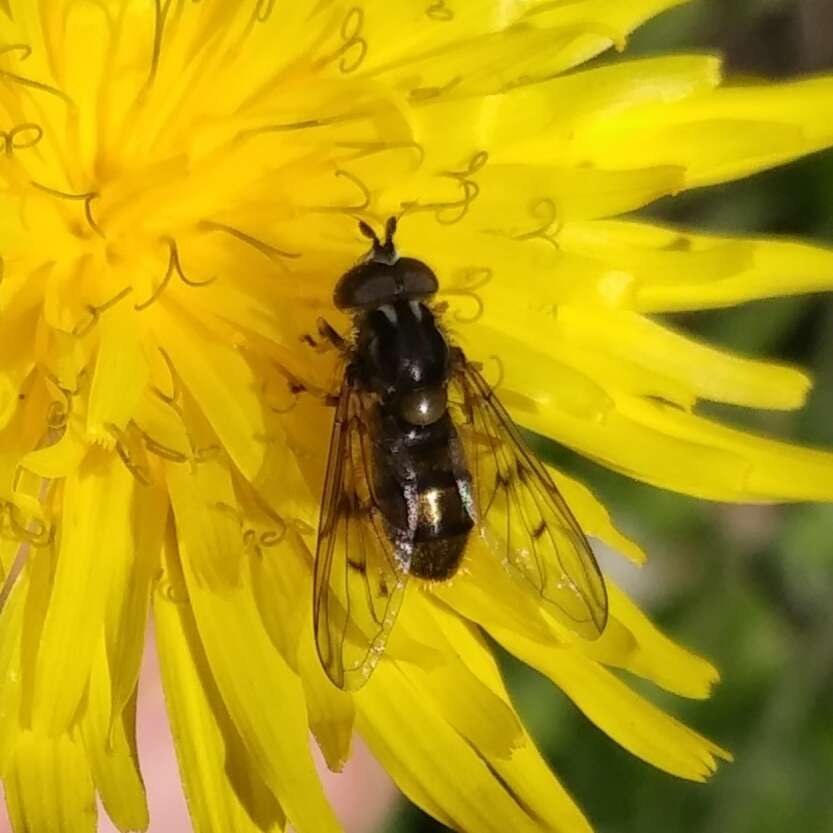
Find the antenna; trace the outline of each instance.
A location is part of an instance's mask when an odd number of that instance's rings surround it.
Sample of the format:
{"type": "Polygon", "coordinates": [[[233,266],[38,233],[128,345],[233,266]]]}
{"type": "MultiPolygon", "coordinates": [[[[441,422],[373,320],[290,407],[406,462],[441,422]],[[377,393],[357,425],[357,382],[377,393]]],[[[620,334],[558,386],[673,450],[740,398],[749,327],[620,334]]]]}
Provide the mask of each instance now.
{"type": "Polygon", "coordinates": [[[396,216],[390,216],[387,221],[385,228],[386,234],[385,243],[385,247],[393,248],[393,238],[396,232],[398,222],[396,216]]]}
{"type": "Polygon", "coordinates": [[[392,263],[396,261],[397,255],[393,239],[397,229],[397,218],[391,215],[386,222],[385,227],[385,238],[383,244],[377,234],[369,224],[362,220],[359,221],[359,229],[362,234],[373,242],[373,248],[369,259],[381,262],[392,263]]]}
{"type": "Polygon", "coordinates": [[[369,224],[362,220],[359,220],[359,226],[360,232],[366,237],[373,241],[374,245],[374,250],[381,247],[381,243],[376,233],[369,224]]]}

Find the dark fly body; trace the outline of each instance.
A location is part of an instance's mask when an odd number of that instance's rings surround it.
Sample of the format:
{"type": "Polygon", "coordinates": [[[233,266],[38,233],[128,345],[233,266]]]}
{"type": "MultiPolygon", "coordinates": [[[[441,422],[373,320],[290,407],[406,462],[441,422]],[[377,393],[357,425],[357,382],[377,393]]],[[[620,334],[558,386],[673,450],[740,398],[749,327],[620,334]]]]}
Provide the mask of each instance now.
{"type": "Polygon", "coordinates": [[[604,583],[585,537],[542,464],[524,444],[512,422],[476,368],[449,340],[438,322],[431,303],[439,288],[436,276],[423,261],[398,255],[393,240],[397,221],[389,219],[383,243],[364,222],[360,230],[374,242],[369,255],[340,279],[334,293],[335,306],[354,315],[354,330],[337,405],[319,529],[314,588],[314,620],[319,656],[334,684],[353,690],[365,682],[380,658],[403,599],[407,578],[441,582],[455,575],[473,532],[481,530],[511,576],[531,585],[558,618],[584,637],[595,638],[605,626],[607,605],[604,583]]]}

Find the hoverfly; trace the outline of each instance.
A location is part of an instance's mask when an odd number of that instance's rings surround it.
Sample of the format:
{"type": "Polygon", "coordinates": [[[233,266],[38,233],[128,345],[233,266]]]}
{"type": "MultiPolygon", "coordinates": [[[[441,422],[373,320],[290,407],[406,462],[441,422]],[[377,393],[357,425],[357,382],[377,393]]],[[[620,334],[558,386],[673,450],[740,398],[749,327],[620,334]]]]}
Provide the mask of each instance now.
{"type": "Polygon", "coordinates": [[[606,586],[586,538],[542,463],[537,459],[478,370],[446,336],[431,307],[439,282],[430,267],[418,259],[399,256],[394,245],[395,217],[387,221],[384,243],[364,221],[359,228],[373,243],[368,256],[342,276],[334,290],[334,306],[354,316],[354,336],[346,342],[325,324],[323,330],[348,356],[336,405],[320,519],[314,577],[314,626],[319,659],[334,685],[344,689],[357,690],[369,677],[380,658],[400,608],[408,578],[439,583],[454,576],[473,531],[487,532],[499,544],[502,564],[514,578],[530,585],[557,619],[585,638],[597,638],[607,624],[606,586]]]}

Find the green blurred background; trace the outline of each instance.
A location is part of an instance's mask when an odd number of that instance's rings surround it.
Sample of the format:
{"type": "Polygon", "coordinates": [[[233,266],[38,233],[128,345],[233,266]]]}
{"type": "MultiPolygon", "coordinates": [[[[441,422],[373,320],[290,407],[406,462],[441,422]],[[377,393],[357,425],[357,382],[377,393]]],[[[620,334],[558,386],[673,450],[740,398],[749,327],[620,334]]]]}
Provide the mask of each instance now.
{"type": "MultiPolygon", "coordinates": [[[[521,713],[558,774],[601,833],[768,833],[833,831],[833,533],[833,506],[747,507],[709,504],[632,482],[559,450],[551,450],[560,465],[583,478],[606,503],[619,525],[645,546],[652,560],[628,586],[668,634],[715,662],[724,678],[708,702],[689,702],[648,690],[653,700],[735,753],[736,763],[724,766],[709,785],[690,784],[657,771],[620,749],[587,721],[551,683],[506,657],[506,675],[521,713]]],[[[701,0],[670,12],[645,26],[632,40],[627,55],[716,48],[725,54],[730,73],[774,78],[833,70],[833,0],[701,0]]],[[[675,325],[739,352],[797,363],[812,370],[817,382],[806,409],[798,413],[749,413],[734,409],[718,413],[724,419],[796,441],[833,448],[833,300],[827,296],[762,301],[732,310],[674,316],[675,325]]],[[[689,194],[652,207],[650,216],[705,229],[799,235],[833,246],[833,151],[740,182],[689,194]]],[[[423,833],[444,829],[412,807],[404,807],[390,818],[384,833],[423,833]]]]}

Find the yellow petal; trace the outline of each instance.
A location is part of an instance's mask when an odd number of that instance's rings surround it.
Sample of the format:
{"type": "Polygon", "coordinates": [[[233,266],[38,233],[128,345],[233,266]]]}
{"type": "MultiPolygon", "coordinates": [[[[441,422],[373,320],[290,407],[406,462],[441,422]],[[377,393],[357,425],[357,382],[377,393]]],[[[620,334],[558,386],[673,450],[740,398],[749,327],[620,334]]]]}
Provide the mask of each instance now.
{"type": "Polygon", "coordinates": [[[298,645],[298,671],[304,687],[304,695],[309,716],[309,727],[330,770],[339,773],[348,760],[350,753],[355,712],[352,696],[334,686],[322,669],[315,647],[310,606],[307,625],[301,633],[298,645]]]}
{"type": "MultiPolygon", "coordinates": [[[[582,422],[558,413],[551,408],[534,413],[517,411],[515,417],[519,423],[535,431],[548,435],[615,470],[644,482],[711,500],[742,501],[825,499],[833,492],[833,483],[829,483],[829,460],[823,452],[802,451],[797,454],[795,447],[766,440],[752,440],[743,432],[732,432],[695,417],[688,417],[697,423],[704,422],[714,430],[711,436],[698,437],[680,430],[671,430],[675,423],[679,429],[682,412],[669,407],[664,419],[648,423],[642,405],[622,403],[622,410],[641,412],[638,419],[627,413],[609,412],[601,424],[582,422]],[[725,432],[735,441],[734,446],[715,441],[725,432]]],[[[664,410],[664,406],[651,402],[649,409],[664,410]]]]}
{"type": "Polygon", "coordinates": [[[673,642],[657,628],[621,590],[609,577],[606,582],[609,605],[609,617],[605,629],[599,638],[591,641],[581,639],[548,615],[547,620],[551,627],[552,641],[569,647],[586,657],[604,665],[625,669],[679,695],[699,699],[710,697],[712,686],[719,681],[719,673],[709,662],[673,642]]]}
{"type": "Polygon", "coordinates": [[[457,96],[485,95],[551,76],[589,59],[613,45],[622,48],[627,34],[649,17],[677,4],[682,0],[643,0],[625,6],[605,0],[583,0],[575,3],[524,2],[513,7],[495,7],[490,4],[472,2],[452,12],[449,18],[427,15],[404,6],[398,14],[386,6],[384,14],[368,15],[368,39],[373,45],[362,68],[378,76],[378,63],[383,65],[382,79],[409,94],[414,102],[430,101],[438,91],[457,96]],[[384,61],[389,52],[396,56],[396,61],[384,61]]]}
{"type": "MultiPolygon", "coordinates": [[[[722,280],[708,280],[705,272],[701,270],[699,274],[683,276],[677,282],[652,284],[646,281],[638,286],[634,294],[634,307],[650,312],[679,311],[730,306],[756,299],[810,293],[829,290],[833,281],[830,276],[833,268],[833,250],[796,242],[747,238],[736,241],[736,245],[747,246],[751,256],[747,264],[724,275],[722,280]]],[[[727,244],[714,238],[703,236],[698,240],[714,247],[727,244]]]]}
{"type": "MultiPolygon", "coordinates": [[[[0,348],[0,431],[9,424],[20,404],[20,398],[24,381],[33,368],[32,355],[32,343],[37,321],[31,314],[23,315],[12,318],[4,310],[5,338],[4,343],[0,348]]],[[[4,269],[0,263],[0,270],[4,269]]]]}
{"type": "Polygon", "coordinates": [[[310,566],[310,554],[296,530],[245,485],[238,482],[239,507],[237,518],[251,572],[252,591],[264,626],[271,640],[288,664],[295,670],[298,664],[298,657],[306,632],[308,615],[311,611],[312,597],[310,566]]]}
{"type": "Polygon", "coordinates": [[[102,84],[109,69],[108,30],[108,15],[105,7],[83,5],[68,6],[65,14],[61,41],[76,42],[81,39],[88,45],[83,60],[67,60],[62,47],[56,50],[63,60],[58,59],[62,65],[62,82],[73,91],[73,100],[77,113],[75,141],[79,152],[86,157],[92,156],[100,146],[101,130],[99,120],[102,84]]]}
{"type": "Polygon", "coordinates": [[[64,733],[52,738],[30,730],[23,730],[18,737],[11,763],[5,775],[6,800],[15,833],[95,833],[97,816],[93,783],[82,745],[64,733]]]}
{"type": "Polygon", "coordinates": [[[759,437],[720,425],[661,402],[634,396],[619,396],[616,401],[601,398],[601,389],[593,396],[593,381],[540,353],[532,356],[528,348],[521,347],[517,340],[480,324],[476,338],[488,354],[500,355],[504,374],[499,394],[517,422],[521,425],[571,447],[613,469],[652,484],[709,499],[735,501],[800,500],[828,499],[833,492],[832,455],[759,437]],[[526,396],[516,396],[515,391],[526,391],[526,396]]]}
{"type": "MultiPolygon", "coordinates": [[[[717,669],[709,662],[675,643],[657,628],[653,623],[615,583],[608,581],[607,585],[611,616],[629,631],[634,640],[634,648],[621,665],[632,672],[652,681],[667,690],[682,696],[700,699],[709,697],[713,686],[721,679],[717,669]]],[[[588,650],[592,646],[585,644],[588,650]]]]}
{"type": "Polygon", "coordinates": [[[506,573],[493,552],[478,535],[472,538],[467,546],[463,563],[455,576],[448,581],[428,586],[426,591],[431,593],[450,607],[472,621],[482,622],[491,618],[494,623],[509,629],[516,629],[534,638],[545,640],[550,639],[550,632],[540,609],[539,600],[506,573]],[[494,598],[499,598],[502,604],[494,605],[494,598]]]}
{"type": "Polygon", "coordinates": [[[491,766],[520,804],[529,808],[547,831],[555,833],[592,833],[592,827],[552,772],[529,734],[524,732],[524,742],[512,754],[511,759],[490,761],[491,766]]]}
{"type": "Polygon", "coordinates": [[[145,390],[149,376],[149,366],[142,344],[142,333],[138,330],[139,323],[135,315],[125,302],[120,302],[102,315],[97,325],[100,342],[89,394],[86,431],[92,440],[101,442],[111,447],[115,440],[110,425],[123,431],[134,414],[138,402],[145,390]]]}
{"type": "Polygon", "coordinates": [[[547,468],[558,488],[586,535],[601,540],[611,548],[639,566],[647,560],[647,556],[642,548],[615,527],[606,509],[585,485],[552,468],[547,468]]]}
{"type": "Polygon", "coordinates": [[[337,833],[339,827],[322,791],[311,757],[307,733],[307,715],[301,683],[271,642],[261,620],[251,585],[251,577],[245,569],[240,585],[221,594],[213,592],[197,579],[193,544],[180,531],[180,548],[183,570],[200,639],[219,692],[244,745],[269,788],[278,798],[293,826],[301,833],[337,833]],[[275,708],[275,698],[279,698],[280,708],[275,708]]]}
{"type": "Polygon", "coordinates": [[[589,388],[589,380],[605,380],[608,395],[620,393],[663,399],[689,410],[699,398],[752,407],[791,409],[803,405],[811,383],[806,374],[789,366],[752,360],[701,344],[635,313],[623,310],[611,310],[566,304],[553,309],[512,308],[490,304],[477,328],[476,344],[480,350],[490,350],[488,328],[499,330],[521,343],[527,351],[544,354],[560,365],[572,368],[575,378],[589,388]],[[543,332],[547,334],[546,340],[538,337],[543,332]]]}
{"type": "Polygon", "coordinates": [[[684,441],[691,449],[702,448],[709,454],[719,455],[724,472],[732,464],[731,480],[720,485],[725,492],[733,491],[738,497],[730,498],[757,501],[784,500],[829,500],[833,492],[833,454],[754,435],[658,403],[630,400],[621,404],[625,418],[634,419],[639,426],[645,426],[674,443],[684,441]]]}
{"type": "MultiPolygon", "coordinates": [[[[671,55],[639,60],[621,61],[571,73],[534,85],[517,88],[489,102],[487,109],[491,141],[497,148],[496,159],[501,161],[549,163],[553,158],[569,158],[571,145],[576,129],[582,129],[645,103],[676,101],[715,87],[720,81],[720,62],[717,57],[705,55],[671,55]]],[[[417,112],[419,118],[443,109],[447,119],[451,107],[460,105],[456,102],[417,112]]]]}
{"type": "Polygon", "coordinates": [[[134,536],[133,560],[125,565],[116,578],[107,619],[105,635],[109,659],[109,672],[112,682],[112,713],[117,716],[121,714],[133,696],[139,675],[147,627],[147,617],[151,593],[151,584],[159,569],[163,537],[168,518],[168,497],[159,486],[143,486],[135,490],[132,512],[134,536]]]}
{"type": "Polygon", "coordinates": [[[200,239],[200,246],[193,258],[195,271],[211,274],[216,273],[220,276],[217,281],[188,296],[188,309],[221,320],[232,321],[235,326],[235,338],[241,339],[240,332],[253,333],[267,339],[272,350],[277,344],[285,348],[287,354],[294,354],[298,344],[287,339],[288,322],[285,318],[287,309],[285,287],[275,275],[275,268],[264,256],[242,244],[235,246],[229,244],[229,234],[220,235],[215,233],[215,238],[200,239]],[[255,285],[252,289],[238,280],[243,269],[248,280],[255,285]],[[264,309],[264,297],[272,298],[274,307],[264,309]]]}
{"type": "Polygon", "coordinates": [[[712,92],[673,103],[652,104],[630,110],[618,117],[610,117],[575,136],[574,149],[579,158],[622,167],[646,167],[654,165],[679,165],[686,168],[686,187],[695,187],[728,181],[790,160],[827,146],[833,138],[833,79],[823,77],[786,83],[718,88],[712,92]]]}
{"type": "Polygon", "coordinates": [[[649,763],[674,775],[692,780],[703,781],[717,768],[716,758],[729,759],[728,753],[683,725],[635,693],[625,684],[595,662],[585,658],[573,650],[552,644],[546,645],[532,641],[519,634],[486,625],[492,635],[514,655],[547,676],[601,729],[620,745],[649,763]]]}
{"type": "Polygon", "coordinates": [[[252,588],[263,625],[272,642],[290,666],[300,677],[303,687],[310,729],[331,771],[341,771],[350,754],[354,716],[353,700],[349,694],[335,687],[323,671],[315,646],[312,621],[312,585],[308,552],[300,541],[294,529],[275,528],[275,519],[265,515],[252,503],[247,503],[247,512],[243,520],[246,530],[243,535],[260,544],[253,543],[252,588]],[[264,541],[275,546],[263,546],[264,541]]]}
{"type": "MultiPolygon", "coordinates": [[[[683,170],[672,166],[619,170],[610,166],[565,168],[548,166],[487,164],[482,170],[471,176],[481,189],[470,210],[471,219],[486,228],[497,222],[501,231],[511,236],[528,232],[531,226],[530,207],[548,200],[554,205],[555,217],[563,222],[609,216],[633,210],[679,189],[682,179],[683,170]]],[[[452,180],[445,190],[429,197],[433,201],[452,200],[455,195],[449,191],[460,186],[452,180]]]]}
{"type": "Polygon", "coordinates": [[[135,699],[130,701],[123,713],[112,714],[111,683],[105,644],[102,636],[96,653],[87,691],[87,698],[81,723],[81,732],[95,785],[108,816],[121,831],[146,830],[149,821],[144,786],[138,767],[134,739],[135,711],[135,699]]]}
{"type": "Polygon", "coordinates": [[[74,426],[69,425],[60,439],[56,442],[30,452],[22,458],[20,465],[38,476],[51,479],[65,477],[75,471],[86,453],[88,446],[74,426]]]}
{"type": "Polygon", "coordinates": [[[21,542],[13,538],[4,539],[0,538],[0,586],[5,586],[5,582],[10,580],[10,574],[13,570],[14,566],[23,555],[21,551],[22,547],[21,542]]]}
{"type": "Polygon", "coordinates": [[[85,689],[95,649],[103,632],[106,608],[118,562],[132,558],[132,531],[130,511],[134,480],[117,456],[93,448],[78,470],[66,478],[57,561],[51,595],[38,650],[32,718],[33,725],[48,733],[60,733],[70,725],[85,689]]]}
{"type": "Polygon", "coordinates": [[[569,350],[580,370],[587,370],[586,356],[600,353],[604,355],[608,375],[614,380],[618,363],[634,364],[637,374],[665,376],[680,384],[695,398],[759,408],[794,409],[803,405],[811,384],[807,375],[792,367],[747,359],[697,342],[639,315],[624,311],[593,310],[565,307],[560,309],[552,328],[556,340],[565,340],[559,344],[545,343],[559,356],[569,350]]]}
{"type": "Polygon", "coordinates": [[[89,321],[89,314],[82,301],[83,295],[91,283],[92,257],[86,253],[51,264],[45,281],[42,324],[48,326],[51,344],[58,358],[55,374],[66,389],[75,390],[81,365],[79,358],[84,347],[73,333],[75,329],[89,321]],[[70,344],[70,339],[74,340],[76,344],[70,344]]]}
{"type": "MultiPolygon", "coordinates": [[[[21,244],[25,241],[25,231],[22,221],[20,210],[20,201],[11,194],[4,194],[0,199],[0,244],[7,255],[11,255],[21,248],[21,244]]],[[[8,299],[13,298],[15,293],[12,286],[7,283],[0,290],[0,304],[5,310],[8,299]]]]}
{"type": "Polygon", "coordinates": [[[452,829],[475,830],[479,833],[539,830],[537,823],[530,818],[471,745],[444,720],[441,712],[425,701],[428,690],[401,672],[390,663],[380,663],[371,681],[354,695],[357,706],[357,725],[375,756],[391,775],[406,796],[452,829]]]}
{"type": "Polygon", "coordinates": [[[422,638],[443,655],[443,659],[428,669],[405,663],[399,665],[405,675],[428,693],[426,706],[431,706],[483,755],[492,758],[508,759],[522,741],[523,733],[519,720],[507,702],[492,691],[467,665],[459,654],[460,646],[447,640],[435,621],[439,616],[436,605],[430,604],[423,593],[411,593],[398,618],[397,627],[410,627],[420,634],[422,638]]]}
{"type": "Polygon", "coordinates": [[[247,364],[238,352],[200,329],[201,325],[190,322],[184,314],[169,314],[161,303],[155,306],[154,330],[159,343],[170,357],[177,372],[205,415],[222,444],[243,474],[251,480],[255,478],[262,464],[263,452],[261,439],[264,433],[262,406],[257,395],[259,385],[247,364]],[[200,343],[200,349],[196,351],[191,348],[194,343],[200,343]]]}
{"type": "MultiPolygon", "coordinates": [[[[531,737],[524,729],[520,742],[509,757],[489,757],[490,764],[525,806],[529,808],[535,816],[548,825],[547,829],[567,833],[590,833],[590,825],[567,792],[550,770],[531,737]]],[[[479,630],[456,615],[433,605],[432,616],[466,665],[499,697],[509,704],[510,700],[492,651],[479,630]]]]}
{"type": "MultiPolygon", "coordinates": [[[[148,452],[163,459],[183,462],[189,459],[193,450],[190,436],[181,417],[175,409],[157,396],[144,396],[137,407],[135,418],[136,425],[143,434],[148,452]]],[[[170,392],[166,390],[164,396],[169,396],[170,392]]]]}
{"type": "MultiPolygon", "coordinates": [[[[0,494],[5,499],[14,501],[14,493],[20,488],[21,460],[27,453],[37,446],[42,437],[43,431],[41,416],[49,406],[50,397],[45,385],[30,376],[23,401],[19,400],[18,406],[10,422],[0,433],[0,494]]],[[[36,485],[34,493],[39,496],[39,489],[36,485]]],[[[39,508],[33,506],[36,515],[39,508]]]]}
{"type": "MultiPolygon", "coordinates": [[[[268,441],[260,475],[253,484],[261,502],[270,508],[273,514],[305,524],[310,532],[315,529],[326,455],[322,451],[321,437],[329,435],[333,413],[310,396],[301,398],[293,407],[292,400],[286,398],[286,392],[279,392],[276,407],[280,410],[287,407],[291,408],[291,419],[272,413],[267,422],[268,441]]],[[[281,380],[275,384],[286,385],[286,380],[281,380]]]]}
{"type": "MultiPolygon", "coordinates": [[[[719,677],[715,668],[708,662],[674,643],[658,630],[653,624],[609,578],[606,582],[609,605],[609,621],[601,636],[595,640],[582,639],[544,612],[543,621],[549,632],[545,635],[539,631],[540,618],[518,616],[512,622],[501,613],[506,606],[519,607],[516,601],[509,602],[506,590],[520,595],[521,590],[501,583],[499,576],[502,570],[492,552],[479,550],[471,555],[470,567],[451,582],[431,590],[430,596],[443,600],[453,609],[487,629],[496,626],[507,631],[516,631],[532,641],[547,645],[564,646],[600,663],[626,669],[675,693],[694,698],[706,698],[719,677]],[[470,583],[480,590],[479,604],[475,605],[461,601],[473,592],[461,593],[470,583]]],[[[482,662],[477,670],[479,675],[488,675],[488,668],[482,662]]],[[[449,627],[445,619],[439,618],[444,627],[449,627]]]]}
{"type": "Polygon", "coordinates": [[[547,0],[535,0],[531,2],[526,1],[522,7],[525,13],[523,19],[535,20],[538,15],[550,26],[563,26],[585,20],[598,20],[608,24],[615,33],[613,45],[620,47],[626,35],[650,18],[685,2],[685,0],[638,0],[625,6],[615,0],[580,0],[568,3],[552,3],[547,0]]]}
{"type": "Polygon", "coordinates": [[[643,312],[677,311],[728,306],[759,298],[824,291],[833,285],[833,251],[827,248],[773,238],[731,237],[698,233],[692,230],[625,221],[606,220],[565,224],[559,231],[558,239],[562,252],[596,259],[598,275],[614,269],[625,275],[629,285],[628,295],[622,298],[624,305],[643,312]]]}
{"type": "MultiPolygon", "coordinates": [[[[504,217],[491,217],[485,230],[465,220],[454,226],[454,245],[449,245],[449,232],[438,233],[437,214],[451,213],[450,207],[440,207],[434,212],[412,213],[397,234],[404,251],[428,251],[431,265],[441,277],[440,298],[451,305],[449,320],[455,324],[478,320],[481,315],[518,314],[528,309],[550,311],[563,304],[580,304],[590,306],[618,306],[626,303],[632,289],[633,279],[624,272],[594,261],[589,256],[568,254],[559,249],[560,221],[556,204],[550,199],[536,200],[518,206],[523,212],[513,211],[515,230],[520,237],[514,240],[503,227],[504,217]],[[522,274],[525,291],[519,293],[517,282],[522,274]]],[[[461,212],[458,188],[456,214],[461,212]]]]}
{"type": "Polygon", "coordinates": [[[539,413],[543,411],[557,409],[580,421],[602,423],[615,406],[613,392],[602,385],[605,380],[596,380],[567,364],[567,359],[545,354],[539,346],[533,353],[529,346],[530,337],[526,335],[519,337],[484,322],[477,325],[476,332],[461,333],[459,340],[470,360],[484,362],[487,382],[494,375],[487,360],[496,356],[501,377],[497,393],[504,405],[511,411],[515,409],[539,413]]]}
{"type": "Polygon", "coordinates": [[[445,50],[434,48],[424,57],[397,62],[393,69],[380,74],[382,79],[417,104],[445,95],[457,97],[485,96],[555,75],[608,48],[616,35],[604,21],[590,19],[560,28],[547,26],[548,20],[542,16],[529,18],[532,23],[543,19],[543,26],[525,25],[460,41],[445,50]]]}
{"type": "Polygon", "coordinates": [[[284,817],[280,806],[265,785],[256,762],[247,752],[226,711],[212,678],[187,603],[168,590],[181,583],[181,577],[172,581],[169,573],[154,600],[154,618],[160,664],[167,706],[184,788],[196,833],[254,833],[283,831],[284,817]]]}
{"type": "Polygon", "coordinates": [[[21,708],[22,694],[21,643],[21,634],[24,618],[25,605],[29,584],[29,573],[24,569],[11,589],[0,612],[0,772],[5,773],[10,759],[13,753],[22,721],[21,708]]]}
{"type": "MultiPolygon", "coordinates": [[[[573,339],[574,330],[570,328],[575,310],[580,317],[584,308],[579,305],[564,305],[552,310],[507,310],[500,321],[491,313],[484,315],[482,323],[512,336],[518,333],[546,333],[547,338],[536,343],[533,350],[542,352],[553,360],[564,374],[570,373],[575,388],[588,388],[592,384],[603,383],[608,400],[597,397],[600,412],[610,406],[618,395],[630,395],[660,399],[690,410],[697,401],[697,393],[693,388],[690,371],[679,379],[664,369],[660,360],[655,367],[629,353],[625,342],[620,352],[614,345],[615,339],[601,336],[591,343],[582,343],[579,338],[573,339]]],[[[603,310],[598,318],[605,318],[603,310]]]]}
{"type": "Polygon", "coordinates": [[[216,456],[194,464],[170,462],[165,464],[166,480],[179,536],[197,580],[218,591],[239,581],[243,549],[241,530],[234,514],[237,503],[227,462],[216,456]]]}

